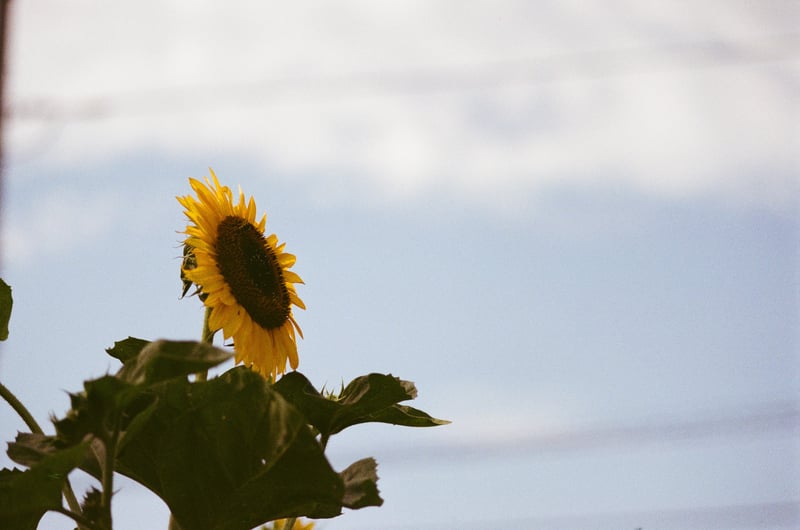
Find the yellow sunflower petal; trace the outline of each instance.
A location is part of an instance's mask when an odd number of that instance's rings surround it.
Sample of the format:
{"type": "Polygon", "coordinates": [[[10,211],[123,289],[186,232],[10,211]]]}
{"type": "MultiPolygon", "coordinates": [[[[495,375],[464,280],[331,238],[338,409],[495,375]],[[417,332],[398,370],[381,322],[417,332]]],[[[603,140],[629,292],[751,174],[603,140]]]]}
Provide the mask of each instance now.
{"type": "Polygon", "coordinates": [[[301,309],[305,310],[307,308],[306,307],[303,301],[299,298],[295,292],[289,291],[289,296],[292,303],[292,304],[301,309]]]}
{"type": "Polygon", "coordinates": [[[304,283],[300,276],[293,272],[294,271],[284,270],[283,273],[284,280],[291,283],[298,283],[302,284],[304,283]]]}
{"type": "Polygon", "coordinates": [[[292,254],[287,253],[283,253],[278,256],[278,260],[282,267],[286,268],[290,268],[295,264],[296,260],[296,256],[292,254]]]}
{"type": "Polygon", "coordinates": [[[256,218],[256,207],[255,202],[253,197],[251,196],[247,206],[247,218],[252,224],[256,224],[255,220],[256,218]]]}
{"type": "Polygon", "coordinates": [[[290,313],[289,318],[290,322],[291,321],[294,328],[301,338],[304,338],[302,330],[294,318],[290,313]]]}

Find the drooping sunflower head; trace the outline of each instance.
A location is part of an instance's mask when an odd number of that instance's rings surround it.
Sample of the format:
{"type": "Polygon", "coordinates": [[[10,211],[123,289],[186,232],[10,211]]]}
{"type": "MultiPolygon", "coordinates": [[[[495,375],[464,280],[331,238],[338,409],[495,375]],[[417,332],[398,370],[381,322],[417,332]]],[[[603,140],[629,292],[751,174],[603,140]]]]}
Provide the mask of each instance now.
{"type": "Polygon", "coordinates": [[[225,339],[233,338],[236,362],[245,364],[273,380],[285,372],[287,360],[293,370],[299,365],[296,337],[303,334],[293,316],[292,306],[306,309],[296,291],[295,284],[303,282],[297,274],[289,270],[296,260],[294,255],[284,252],[285,244],[278,244],[278,238],[273,234],[265,236],[266,214],[256,222],[256,205],[252,196],[247,202],[240,188],[237,203],[229,187],[221,186],[214,172],[210,170],[213,182],[206,177],[204,183],[190,177],[190,184],[196,195],[177,197],[190,222],[185,231],[185,254],[181,273],[184,280],[184,294],[188,288],[185,282],[192,282],[197,286],[206,307],[210,309],[209,326],[211,331],[222,330],[225,339]]]}

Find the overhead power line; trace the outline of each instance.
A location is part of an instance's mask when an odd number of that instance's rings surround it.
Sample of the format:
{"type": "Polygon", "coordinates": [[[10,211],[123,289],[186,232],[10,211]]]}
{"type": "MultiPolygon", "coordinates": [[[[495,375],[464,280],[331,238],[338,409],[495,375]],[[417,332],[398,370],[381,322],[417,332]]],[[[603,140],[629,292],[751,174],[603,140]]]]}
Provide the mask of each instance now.
{"type": "MultiPolygon", "coordinates": [[[[409,514],[408,522],[397,524],[381,525],[382,530],[450,530],[454,528],[461,530],[481,530],[499,528],[516,528],[530,530],[561,530],[594,529],[645,530],[652,528],[727,530],[738,529],[768,529],[773,530],[788,529],[795,530],[800,524],[800,502],[796,501],[770,502],[720,506],[707,506],[639,511],[631,511],[522,517],[510,514],[508,518],[465,521],[456,519],[457,514],[452,514],[453,520],[440,522],[427,519],[415,521],[414,514],[409,514]]],[[[367,526],[352,526],[350,530],[367,530],[367,526]]]]}
{"type": "Polygon", "coordinates": [[[380,459],[382,463],[401,462],[405,465],[413,465],[434,460],[438,463],[493,458],[511,458],[528,455],[544,455],[561,452],[589,451],[627,449],[646,445],[674,447],[677,443],[718,440],[739,437],[761,437],[767,435],[783,434],[794,435],[800,434],[800,404],[794,401],[780,401],[756,407],[745,407],[689,418],[667,420],[640,420],[625,424],[590,426],[583,429],[568,430],[551,433],[509,437],[501,439],[469,441],[465,440],[432,446],[422,446],[416,445],[412,448],[393,447],[381,452],[380,459]]]}

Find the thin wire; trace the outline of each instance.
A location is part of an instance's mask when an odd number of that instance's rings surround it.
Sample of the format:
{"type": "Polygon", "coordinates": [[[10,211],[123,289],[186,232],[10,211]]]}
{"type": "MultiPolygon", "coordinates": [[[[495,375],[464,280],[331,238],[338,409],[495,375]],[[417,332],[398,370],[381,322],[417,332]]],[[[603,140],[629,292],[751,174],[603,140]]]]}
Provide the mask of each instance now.
{"type": "MultiPolygon", "coordinates": [[[[529,530],[545,529],[550,530],[590,528],[615,528],[632,530],[645,529],[650,527],[669,528],[693,528],[716,529],[745,528],[796,528],[800,514],[800,501],[777,501],[760,503],[637,511],[615,511],[585,514],[569,514],[546,516],[509,517],[501,519],[489,519],[477,521],[462,521],[455,519],[439,522],[428,520],[414,521],[412,513],[409,521],[397,524],[380,525],[383,530],[448,530],[454,528],[462,530],[483,530],[487,528],[523,528],[529,530]]],[[[372,528],[358,525],[349,527],[353,530],[372,528]]]]}
{"type": "MultiPolygon", "coordinates": [[[[543,455],[559,452],[610,450],[640,446],[648,444],[663,447],[685,442],[707,439],[730,439],[734,437],[761,437],[769,435],[800,434],[800,410],[797,403],[790,401],[781,401],[762,406],[753,412],[742,414],[743,407],[701,416],[661,422],[638,421],[625,424],[593,426],[585,429],[486,441],[471,442],[466,441],[426,446],[416,445],[412,448],[395,447],[382,451],[379,458],[382,463],[402,462],[404,466],[421,465],[434,460],[438,464],[452,465],[456,462],[467,460],[471,462],[481,459],[505,459],[528,455],[543,455]]],[[[341,454],[342,459],[355,456],[341,454]]]]}

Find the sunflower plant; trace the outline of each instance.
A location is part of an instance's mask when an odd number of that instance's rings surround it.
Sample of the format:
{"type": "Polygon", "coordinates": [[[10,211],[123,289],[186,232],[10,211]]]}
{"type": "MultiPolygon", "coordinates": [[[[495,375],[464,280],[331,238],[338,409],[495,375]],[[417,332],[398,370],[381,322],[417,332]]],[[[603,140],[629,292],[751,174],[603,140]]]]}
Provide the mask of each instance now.
{"type": "MultiPolygon", "coordinates": [[[[416,398],[415,384],[390,375],[372,373],[354,379],[337,393],[321,392],[299,371],[298,339],[303,337],[293,310],[306,308],[296,290],[302,279],[292,269],[296,260],[274,234],[266,235],[266,215],[258,218],[254,199],[221,184],[212,170],[208,179],[189,179],[193,194],[177,197],[187,218],[181,269],[182,293],[195,295],[206,307],[201,341],[148,340],[132,337],[117,341],[106,352],[121,363],[116,373],[85,381],[82,390],[70,394],[70,408],[61,418],[52,418],[54,432],[47,435],[21,402],[1,383],[0,393],[30,428],[8,444],[8,456],[25,469],[0,469],[0,528],[15,530],[35,529],[44,513],[52,510],[72,519],[79,530],[111,530],[115,474],[125,475],[145,486],[164,501],[172,514],[165,526],[173,530],[310,530],[314,520],[339,516],[344,508],[355,509],[381,505],[374,458],[362,458],[343,470],[335,470],[324,455],[329,437],[359,423],[378,422],[422,428],[449,423],[401,403],[416,398]],[[98,480],[79,500],[68,477],[79,468],[98,480]],[[235,367],[209,379],[208,370],[233,358],[235,367]],[[228,346],[214,347],[214,336],[220,331],[228,346]]],[[[0,279],[0,340],[6,340],[12,305],[11,288],[0,279]]]]}

